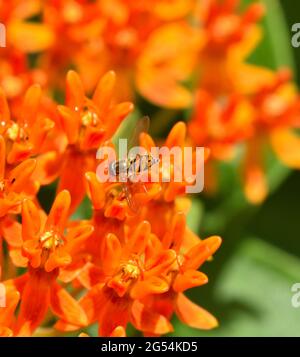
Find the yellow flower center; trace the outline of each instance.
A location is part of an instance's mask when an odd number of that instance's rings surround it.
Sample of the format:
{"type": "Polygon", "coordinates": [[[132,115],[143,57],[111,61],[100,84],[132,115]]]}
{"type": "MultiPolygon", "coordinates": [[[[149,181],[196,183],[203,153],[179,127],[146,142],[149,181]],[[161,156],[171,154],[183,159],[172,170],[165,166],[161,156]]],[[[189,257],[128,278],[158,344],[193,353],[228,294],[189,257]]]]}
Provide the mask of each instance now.
{"type": "Polygon", "coordinates": [[[128,262],[122,265],[121,266],[119,271],[108,283],[108,287],[112,288],[118,295],[120,297],[124,296],[128,291],[132,285],[133,282],[139,277],[141,273],[140,269],[135,261],[129,260],[128,262]]]}
{"type": "Polygon", "coordinates": [[[85,126],[97,126],[99,122],[99,118],[97,114],[96,113],[92,111],[87,109],[88,110],[84,110],[81,117],[82,125],[85,126]]]}
{"type": "Polygon", "coordinates": [[[47,250],[52,250],[59,246],[64,244],[64,242],[60,234],[56,233],[52,231],[47,231],[41,235],[40,240],[41,245],[42,243],[42,248],[46,249],[47,250]]]}
{"type": "Polygon", "coordinates": [[[136,263],[132,261],[129,261],[129,262],[121,266],[122,278],[125,282],[126,281],[138,278],[140,274],[140,270],[136,263]]]}
{"type": "Polygon", "coordinates": [[[15,122],[12,122],[12,123],[8,128],[6,131],[6,134],[8,138],[12,141],[16,141],[17,139],[22,140],[27,140],[28,136],[26,133],[26,129],[25,131],[26,126],[22,127],[18,126],[20,125],[15,122]]]}

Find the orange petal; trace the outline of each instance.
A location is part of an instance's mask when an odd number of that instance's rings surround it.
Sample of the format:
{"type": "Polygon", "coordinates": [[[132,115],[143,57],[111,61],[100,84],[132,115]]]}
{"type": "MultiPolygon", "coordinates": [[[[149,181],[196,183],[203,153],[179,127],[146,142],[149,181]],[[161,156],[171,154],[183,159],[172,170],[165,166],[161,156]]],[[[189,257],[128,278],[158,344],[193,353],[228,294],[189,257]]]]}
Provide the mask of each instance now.
{"type": "Polygon", "coordinates": [[[162,315],[147,309],[143,304],[136,300],[132,303],[131,312],[131,321],[135,328],[141,331],[145,332],[149,332],[158,335],[169,333],[173,331],[173,327],[166,317],[162,315]]]}
{"type": "Polygon", "coordinates": [[[175,109],[180,109],[189,107],[192,103],[192,96],[190,92],[185,88],[181,85],[177,84],[176,81],[171,78],[168,78],[168,72],[158,71],[153,70],[145,71],[141,70],[138,74],[136,81],[136,85],[141,95],[157,105],[163,107],[175,109]],[[162,81],[161,78],[165,78],[162,81]]]}
{"type": "Polygon", "coordinates": [[[70,106],[74,111],[77,107],[77,110],[81,110],[82,106],[84,105],[85,95],[83,85],[81,80],[79,76],[75,71],[71,70],[67,73],[67,100],[68,106],[70,106]]]}
{"type": "Polygon", "coordinates": [[[141,221],[131,236],[128,240],[125,247],[124,247],[122,255],[123,256],[125,260],[131,255],[133,254],[137,254],[138,255],[143,253],[150,237],[151,229],[150,223],[146,221],[141,221]]]}
{"type": "Polygon", "coordinates": [[[74,212],[83,199],[85,195],[86,191],[86,181],[84,175],[86,171],[91,171],[93,168],[95,162],[94,158],[86,155],[85,156],[80,153],[74,152],[69,152],[67,156],[64,159],[64,166],[60,174],[60,180],[58,185],[57,192],[59,192],[62,190],[69,190],[72,200],[70,207],[70,214],[74,212]],[[76,177],[76,180],[73,178],[76,177]]]}
{"type": "Polygon", "coordinates": [[[115,328],[112,332],[110,336],[111,337],[126,337],[126,331],[124,327],[123,326],[119,326],[115,328]]]}
{"type": "Polygon", "coordinates": [[[97,178],[96,174],[93,172],[87,172],[85,175],[88,184],[89,192],[90,197],[93,205],[93,208],[96,210],[102,209],[105,203],[105,193],[104,184],[100,182],[97,178]]]}
{"type": "Polygon", "coordinates": [[[15,48],[16,48],[22,52],[28,53],[39,52],[44,50],[50,47],[54,42],[54,36],[50,28],[43,24],[17,21],[13,21],[8,25],[7,31],[8,41],[13,44],[15,48]],[[34,36],[31,34],[35,34],[34,36]]]}
{"type": "Polygon", "coordinates": [[[290,129],[278,129],[272,131],[270,137],[271,142],[273,149],[280,160],[287,166],[291,168],[298,169],[300,168],[300,137],[290,129]]]}
{"type": "Polygon", "coordinates": [[[32,159],[28,159],[20,164],[9,173],[8,179],[11,184],[10,185],[10,190],[19,193],[23,191],[25,191],[26,187],[28,184],[29,179],[33,172],[36,166],[36,160],[32,159]]]}
{"type": "Polygon", "coordinates": [[[172,220],[171,226],[170,228],[163,238],[162,242],[164,247],[167,249],[170,248],[178,252],[181,247],[182,241],[183,241],[186,229],[186,221],[185,214],[181,212],[177,212],[179,213],[176,213],[172,220]]]}
{"type": "Polygon", "coordinates": [[[102,269],[88,262],[81,270],[77,277],[79,281],[85,288],[90,290],[92,287],[99,283],[103,283],[105,282],[107,277],[106,277],[102,269]]]}
{"type": "Polygon", "coordinates": [[[24,99],[22,108],[23,112],[22,119],[23,120],[28,123],[30,127],[34,124],[38,110],[42,94],[40,85],[36,84],[35,84],[28,88],[28,89],[25,94],[25,98],[24,99]]]}
{"type": "Polygon", "coordinates": [[[7,156],[7,162],[10,164],[14,164],[18,162],[22,161],[28,158],[32,152],[33,148],[33,147],[32,143],[26,142],[27,143],[19,142],[13,142],[13,144],[7,156]]]}
{"type": "Polygon", "coordinates": [[[91,337],[87,334],[82,332],[82,333],[79,334],[78,337],[91,337]]]}
{"type": "Polygon", "coordinates": [[[116,78],[115,72],[113,71],[109,71],[101,78],[98,84],[93,96],[93,100],[97,106],[100,116],[101,116],[107,112],[111,104],[112,96],[115,84],[116,78]]]}
{"type": "Polygon", "coordinates": [[[150,276],[150,277],[144,280],[139,281],[135,284],[134,285],[130,291],[130,295],[132,299],[136,299],[140,300],[144,298],[148,295],[157,294],[162,294],[166,292],[170,289],[170,285],[169,284],[165,279],[155,276],[150,276]]]}
{"type": "Polygon", "coordinates": [[[80,326],[86,326],[88,322],[86,315],[84,311],[77,301],[64,289],[58,284],[55,282],[51,290],[50,301],[51,308],[53,313],[68,323],[80,326]]]}
{"type": "Polygon", "coordinates": [[[104,271],[107,273],[105,274],[111,274],[116,268],[119,265],[122,252],[121,244],[119,240],[115,235],[110,233],[105,236],[101,249],[100,253],[104,271]]]}
{"type": "Polygon", "coordinates": [[[67,136],[68,140],[70,144],[74,144],[77,141],[79,132],[80,122],[79,114],[75,112],[68,107],[61,105],[60,104],[57,108],[60,114],[61,121],[62,127],[67,136]]]}
{"type": "Polygon", "coordinates": [[[71,204],[71,198],[70,194],[67,190],[63,190],[57,195],[55,200],[53,204],[47,219],[45,229],[47,230],[51,230],[51,228],[55,227],[55,229],[62,233],[64,230],[69,213],[69,209],[71,204]]]}
{"type": "Polygon", "coordinates": [[[54,128],[55,124],[51,119],[45,118],[37,118],[34,122],[31,128],[31,133],[30,138],[35,150],[35,152],[39,153],[40,149],[42,146],[44,142],[49,131],[53,128],[54,128]]]}
{"type": "Polygon", "coordinates": [[[107,140],[111,138],[118,128],[123,119],[131,112],[133,111],[134,107],[134,105],[130,102],[124,102],[114,106],[106,115],[105,117],[106,129],[106,133],[104,139],[107,140]]]}
{"type": "Polygon", "coordinates": [[[54,151],[50,151],[43,154],[39,155],[36,159],[37,164],[32,176],[33,180],[38,181],[42,185],[48,185],[56,179],[59,174],[63,160],[61,155],[54,151]]]}
{"type": "Polygon", "coordinates": [[[243,176],[244,182],[244,191],[247,198],[250,202],[254,204],[258,204],[262,202],[267,196],[268,188],[264,166],[262,160],[262,156],[263,154],[261,150],[262,146],[261,139],[258,137],[248,143],[247,148],[243,170],[244,170],[243,176]]]}
{"type": "Polygon", "coordinates": [[[27,267],[28,263],[28,258],[24,257],[21,249],[10,249],[9,254],[10,257],[13,263],[16,267],[27,267]]]}
{"type": "Polygon", "coordinates": [[[13,331],[7,327],[1,326],[0,327],[0,337],[12,337],[13,335],[13,331]]]}
{"type": "Polygon", "coordinates": [[[85,134],[80,144],[80,149],[84,151],[86,150],[98,148],[103,141],[105,136],[105,132],[104,128],[100,127],[101,128],[89,126],[86,129],[85,134]]]}
{"type": "Polygon", "coordinates": [[[3,180],[5,176],[6,157],[6,150],[4,138],[0,134],[0,180],[3,180]]]}
{"type": "Polygon", "coordinates": [[[98,319],[99,327],[98,332],[100,336],[106,337],[110,336],[117,327],[121,326],[125,329],[129,319],[128,302],[123,299],[111,299],[107,297],[108,301],[98,319]]]}
{"type": "Polygon", "coordinates": [[[41,221],[39,209],[36,206],[31,200],[24,200],[22,206],[22,236],[24,241],[29,240],[37,239],[41,229],[41,221]]]}
{"type": "Polygon", "coordinates": [[[140,134],[140,145],[148,151],[150,152],[152,148],[156,146],[155,143],[149,134],[143,132],[143,133],[140,134]]]}
{"type": "Polygon", "coordinates": [[[53,282],[55,278],[55,275],[46,273],[42,270],[36,269],[30,272],[29,278],[25,286],[22,296],[19,316],[18,316],[16,328],[16,334],[19,336],[30,336],[34,331],[42,322],[46,314],[49,307],[50,297],[50,290],[53,282]]]}
{"type": "Polygon", "coordinates": [[[67,246],[66,244],[66,249],[71,256],[75,256],[78,253],[83,250],[84,246],[84,244],[87,238],[90,237],[94,230],[94,226],[85,224],[87,225],[82,224],[82,225],[71,227],[68,231],[66,236],[67,246]]]}
{"type": "Polygon", "coordinates": [[[1,87],[0,90],[0,113],[1,121],[8,122],[10,121],[10,112],[8,104],[4,90],[1,87]]]}
{"type": "Polygon", "coordinates": [[[39,246],[38,243],[38,241],[34,240],[26,240],[23,245],[22,248],[22,253],[24,257],[28,258],[29,261],[31,266],[34,268],[36,268],[40,267],[41,263],[41,259],[42,251],[39,246]]]}
{"type": "Polygon", "coordinates": [[[217,327],[218,323],[214,316],[213,316],[208,312],[202,308],[192,302],[183,294],[179,293],[176,298],[175,303],[175,310],[178,317],[183,323],[191,327],[201,329],[211,329],[217,327]]]}
{"type": "Polygon", "coordinates": [[[185,255],[185,260],[182,266],[182,268],[186,270],[193,269],[198,269],[207,259],[213,255],[220,246],[222,242],[221,238],[218,236],[212,236],[202,241],[194,247],[189,250],[185,255]]]}
{"type": "Polygon", "coordinates": [[[182,292],[193,287],[200,286],[205,284],[209,281],[208,280],[207,276],[203,273],[195,270],[187,270],[182,274],[178,274],[175,279],[173,285],[173,287],[174,291],[178,292],[182,292]]]}
{"type": "Polygon", "coordinates": [[[0,231],[2,235],[5,239],[11,248],[12,247],[21,247],[23,242],[22,237],[22,227],[20,223],[15,220],[11,217],[7,216],[2,219],[0,227],[0,231]]]}
{"type": "Polygon", "coordinates": [[[45,265],[45,270],[46,272],[50,272],[57,268],[61,267],[65,267],[71,263],[72,259],[71,255],[64,250],[59,248],[54,251],[55,252],[50,253],[49,257],[46,262],[45,265]]]}
{"type": "Polygon", "coordinates": [[[84,310],[87,316],[89,323],[90,324],[96,321],[101,313],[106,304],[107,304],[108,300],[107,296],[103,293],[103,283],[100,283],[96,285],[80,300],[80,305],[84,310]]]}
{"type": "Polygon", "coordinates": [[[253,204],[260,204],[266,198],[268,191],[265,174],[263,170],[260,168],[249,167],[247,170],[245,184],[244,188],[245,194],[248,200],[253,204]]]}
{"type": "Polygon", "coordinates": [[[179,122],[175,124],[169,134],[166,141],[166,146],[170,148],[174,147],[175,146],[180,146],[178,147],[184,146],[186,134],[186,124],[183,122],[179,122]]]}
{"type": "Polygon", "coordinates": [[[150,258],[146,263],[146,269],[145,276],[147,277],[152,275],[156,276],[158,275],[165,274],[169,271],[176,260],[176,252],[173,250],[170,249],[160,252],[153,257],[150,258]]]}

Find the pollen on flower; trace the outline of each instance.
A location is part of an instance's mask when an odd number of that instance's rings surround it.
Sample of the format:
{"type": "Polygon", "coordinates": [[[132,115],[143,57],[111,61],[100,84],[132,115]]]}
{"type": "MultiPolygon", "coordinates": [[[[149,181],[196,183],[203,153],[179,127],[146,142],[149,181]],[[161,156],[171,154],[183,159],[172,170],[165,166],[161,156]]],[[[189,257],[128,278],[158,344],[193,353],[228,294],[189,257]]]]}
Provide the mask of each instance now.
{"type": "Polygon", "coordinates": [[[98,113],[96,113],[88,109],[84,111],[81,118],[82,124],[85,126],[96,126],[99,122],[99,118],[97,114],[98,113]]]}
{"type": "Polygon", "coordinates": [[[7,137],[12,141],[16,141],[17,139],[21,140],[25,140],[27,137],[26,129],[26,125],[23,126],[25,127],[21,127],[18,123],[14,122],[8,127],[8,128],[6,132],[7,137]]]}
{"type": "Polygon", "coordinates": [[[139,277],[140,273],[140,269],[134,261],[130,261],[121,266],[122,275],[122,279],[125,281],[131,280],[132,279],[136,279],[139,277]]]}
{"type": "Polygon", "coordinates": [[[45,234],[44,232],[40,238],[40,242],[42,243],[42,247],[46,249],[47,250],[55,249],[57,247],[63,245],[64,242],[63,241],[60,235],[52,231],[46,231],[45,234]]]}
{"type": "Polygon", "coordinates": [[[7,135],[10,140],[15,141],[18,137],[20,129],[18,124],[17,123],[13,123],[7,130],[7,135]]]}

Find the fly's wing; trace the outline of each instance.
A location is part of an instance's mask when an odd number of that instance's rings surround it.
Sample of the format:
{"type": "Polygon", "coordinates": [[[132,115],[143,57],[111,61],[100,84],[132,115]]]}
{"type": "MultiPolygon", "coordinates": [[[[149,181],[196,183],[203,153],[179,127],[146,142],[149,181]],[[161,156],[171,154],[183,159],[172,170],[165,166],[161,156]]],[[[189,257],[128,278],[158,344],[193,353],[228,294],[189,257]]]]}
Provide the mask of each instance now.
{"type": "MultiPolygon", "coordinates": [[[[135,128],[129,140],[128,146],[128,150],[134,147],[138,147],[139,143],[140,133],[147,133],[150,125],[150,119],[147,115],[138,120],[135,128]]],[[[125,195],[128,205],[132,212],[136,214],[140,208],[138,204],[134,198],[134,191],[137,186],[146,192],[147,191],[144,185],[140,182],[131,182],[133,183],[123,184],[123,191],[125,195]]],[[[134,177],[137,167],[140,163],[140,159],[138,159],[139,153],[137,152],[134,156],[129,158],[132,162],[129,171],[131,168],[131,173],[134,177]]]]}
{"type": "Polygon", "coordinates": [[[127,202],[128,205],[131,211],[136,214],[138,213],[140,208],[137,203],[138,202],[135,202],[131,187],[127,184],[123,184],[122,188],[126,198],[127,202]]]}
{"type": "Polygon", "coordinates": [[[128,150],[132,149],[131,148],[139,146],[139,142],[140,134],[144,132],[145,133],[147,133],[149,129],[150,123],[150,118],[147,116],[145,116],[138,120],[131,136],[128,143],[128,150]]]}

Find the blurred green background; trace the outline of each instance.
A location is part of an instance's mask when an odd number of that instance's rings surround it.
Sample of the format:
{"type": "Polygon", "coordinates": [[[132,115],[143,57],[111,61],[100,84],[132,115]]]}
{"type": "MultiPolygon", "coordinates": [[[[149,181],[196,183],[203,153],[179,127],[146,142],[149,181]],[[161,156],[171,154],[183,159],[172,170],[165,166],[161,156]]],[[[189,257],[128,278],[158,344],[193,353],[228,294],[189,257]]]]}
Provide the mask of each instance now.
{"type": "MultiPolygon", "coordinates": [[[[192,211],[189,217],[189,224],[192,229],[199,232],[202,238],[212,234],[220,234],[223,238],[223,244],[213,260],[205,265],[202,270],[208,274],[210,281],[206,286],[195,289],[189,295],[192,299],[210,311],[219,319],[220,327],[211,331],[200,331],[189,328],[174,320],[176,336],[300,336],[300,308],[294,308],[291,303],[292,294],[291,289],[293,284],[300,281],[300,172],[292,172],[282,166],[268,152],[268,176],[272,191],[263,205],[256,207],[249,205],[243,197],[236,173],[238,162],[232,165],[220,165],[221,186],[217,197],[211,198],[201,196],[201,200],[194,199],[192,211]]],[[[300,48],[294,49],[291,45],[291,27],[293,23],[300,22],[300,2],[293,0],[262,0],[268,9],[262,24],[265,34],[264,39],[248,61],[275,69],[281,66],[288,66],[293,69],[296,80],[299,86],[300,74],[300,48]]],[[[243,6],[253,1],[243,1],[243,6]]]]}

